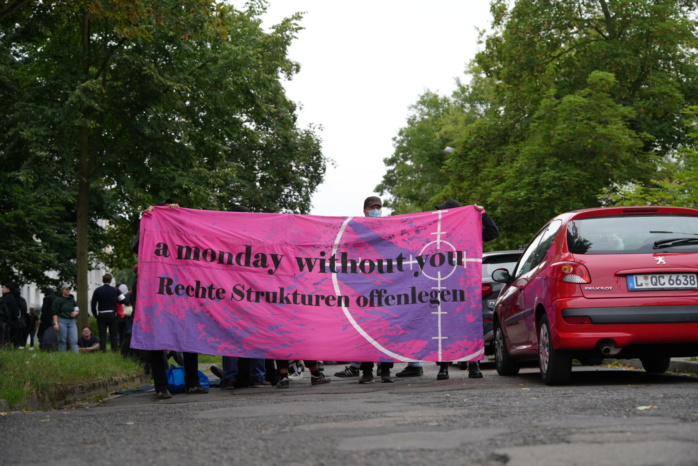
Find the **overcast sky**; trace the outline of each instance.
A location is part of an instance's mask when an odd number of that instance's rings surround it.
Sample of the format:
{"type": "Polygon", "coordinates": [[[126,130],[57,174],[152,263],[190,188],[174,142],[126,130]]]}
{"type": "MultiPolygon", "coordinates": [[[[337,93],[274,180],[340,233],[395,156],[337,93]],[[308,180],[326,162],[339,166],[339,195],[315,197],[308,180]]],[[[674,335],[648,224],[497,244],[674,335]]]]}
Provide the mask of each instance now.
{"type": "MultiPolygon", "coordinates": [[[[306,12],[301,24],[304,28],[290,47],[289,57],[301,65],[301,70],[292,81],[286,82],[287,95],[302,106],[299,115],[300,126],[305,127],[310,123],[321,125],[323,129],[320,134],[324,156],[335,160],[336,167],[329,166],[325,180],[314,196],[311,214],[335,216],[362,215],[363,200],[371,194],[387,170],[382,160],[393,153],[393,140],[400,128],[405,126],[409,108],[427,89],[448,96],[454,90],[456,78],[465,79],[464,68],[479,49],[477,29],[488,29],[491,23],[488,0],[358,0],[346,1],[324,0],[271,0],[268,13],[263,18],[263,25],[267,27],[296,12],[306,12]]],[[[245,2],[235,0],[234,4],[239,6],[245,2]]]]}

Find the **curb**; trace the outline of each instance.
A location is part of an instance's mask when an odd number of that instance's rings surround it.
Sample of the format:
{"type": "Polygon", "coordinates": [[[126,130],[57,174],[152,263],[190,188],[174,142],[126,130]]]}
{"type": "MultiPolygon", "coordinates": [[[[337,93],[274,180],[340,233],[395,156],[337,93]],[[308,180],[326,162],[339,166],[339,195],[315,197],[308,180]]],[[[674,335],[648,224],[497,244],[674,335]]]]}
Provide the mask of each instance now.
{"type": "Polygon", "coordinates": [[[39,411],[43,411],[63,408],[75,403],[83,401],[92,396],[107,395],[122,388],[126,385],[136,383],[144,383],[151,379],[150,375],[142,374],[141,375],[130,377],[115,377],[87,382],[75,385],[57,385],[49,392],[36,397],[27,399],[15,405],[11,405],[7,400],[0,400],[0,412],[20,411],[24,410],[39,411]]]}
{"type": "MultiPolygon", "coordinates": [[[[698,361],[689,361],[683,358],[673,358],[671,361],[667,372],[676,372],[681,373],[686,372],[691,373],[698,374],[698,361]]],[[[643,369],[642,362],[638,359],[631,359],[629,360],[622,360],[622,364],[638,369],[643,369]]]]}

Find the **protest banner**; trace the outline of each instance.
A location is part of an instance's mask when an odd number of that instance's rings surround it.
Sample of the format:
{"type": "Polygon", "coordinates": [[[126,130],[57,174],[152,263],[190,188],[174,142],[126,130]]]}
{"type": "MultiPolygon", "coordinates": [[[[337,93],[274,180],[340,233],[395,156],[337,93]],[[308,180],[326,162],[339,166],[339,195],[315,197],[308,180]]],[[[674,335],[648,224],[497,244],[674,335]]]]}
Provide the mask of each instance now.
{"type": "Polygon", "coordinates": [[[483,358],[483,336],[481,304],[482,232],[481,212],[470,206],[460,208],[380,218],[208,211],[179,208],[158,207],[144,215],[141,221],[137,297],[132,347],[149,350],[165,349],[209,354],[260,358],[359,361],[450,361],[483,358]]]}

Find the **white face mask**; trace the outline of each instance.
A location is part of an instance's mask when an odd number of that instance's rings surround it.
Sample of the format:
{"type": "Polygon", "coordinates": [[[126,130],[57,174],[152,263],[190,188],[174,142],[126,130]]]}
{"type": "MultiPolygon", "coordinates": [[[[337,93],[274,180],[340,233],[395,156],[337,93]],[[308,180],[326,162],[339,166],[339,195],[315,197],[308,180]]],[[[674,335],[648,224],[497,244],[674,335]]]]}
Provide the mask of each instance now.
{"type": "Polygon", "coordinates": [[[382,212],[381,209],[373,209],[368,212],[368,216],[371,217],[380,217],[382,216],[382,212]]]}

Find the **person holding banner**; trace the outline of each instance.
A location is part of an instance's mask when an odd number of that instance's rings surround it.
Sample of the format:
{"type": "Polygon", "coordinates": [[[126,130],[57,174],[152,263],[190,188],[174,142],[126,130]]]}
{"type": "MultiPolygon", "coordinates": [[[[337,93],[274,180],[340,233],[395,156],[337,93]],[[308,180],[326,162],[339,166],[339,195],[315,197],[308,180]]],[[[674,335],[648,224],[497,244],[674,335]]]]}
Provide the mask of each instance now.
{"type": "MultiPolygon", "coordinates": [[[[494,240],[499,236],[499,231],[495,223],[487,213],[485,212],[483,207],[476,204],[473,206],[482,213],[482,236],[483,242],[494,240]]],[[[479,361],[468,362],[469,378],[482,378],[483,376],[479,368],[479,361]]],[[[436,210],[443,210],[461,207],[461,204],[455,200],[449,200],[436,206],[436,210]]],[[[449,362],[442,362],[440,365],[440,369],[437,375],[437,380],[446,380],[449,378],[448,369],[449,362]]]]}
{"type": "MultiPolygon", "coordinates": [[[[377,196],[370,196],[365,199],[363,206],[363,212],[366,217],[382,217],[382,200],[377,196]]],[[[334,374],[337,377],[346,378],[359,376],[362,364],[361,362],[351,362],[345,369],[334,374]]],[[[370,368],[371,377],[365,377],[365,382],[359,382],[362,383],[368,383],[373,380],[372,373],[372,364],[370,368]]],[[[381,370],[379,366],[379,372],[381,370]]]]}
{"type": "MultiPolygon", "coordinates": [[[[236,388],[238,380],[238,357],[222,356],[222,373],[217,366],[211,366],[211,370],[216,376],[220,372],[221,383],[220,388],[229,390],[236,388]]],[[[249,371],[249,386],[261,388],[271,387],[271,383],[266,380],[266,366],[264,358],[247,358],[249,371]]],[[[231,209],[232,212],[249,212],[249,208],[239,205],[231,209]]]]}
{"type": "MultiPolygon", "coordinates": [[[[151,351],[146,351],[149,361],[155,387],[156,397],[161,400],[172,398],[169,388],[166,371],[167,369],[167,350],[153,350],[151,351]]],[[[185,373],[185,394],[204,394],[209,393],[207,389],[201,386],[198,373],[198,353],[183,352],[183,358],[185,373]]],[[[138,254],[140,239],[140,230],[132,243],[131,248],[134,253],[138,254]]],[[[172,200],[167,198],[162,205],[175,209],[180,206],[172,200]]],[[[137,296],[136,289],[137,277],[134,281],[133,297],[137,296]]],[[[145,211],[152,212],[155,208],[151,206],[145,211]]],[[[135,311],[135,298],[134,300],[134,313],[135,311]]]]}

